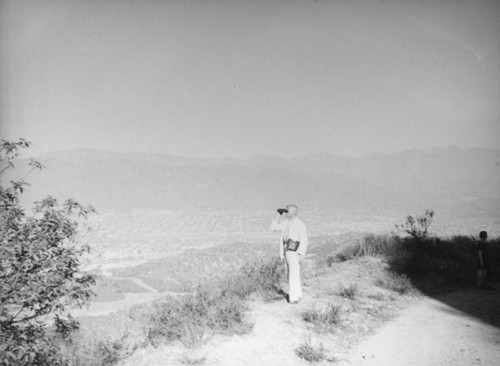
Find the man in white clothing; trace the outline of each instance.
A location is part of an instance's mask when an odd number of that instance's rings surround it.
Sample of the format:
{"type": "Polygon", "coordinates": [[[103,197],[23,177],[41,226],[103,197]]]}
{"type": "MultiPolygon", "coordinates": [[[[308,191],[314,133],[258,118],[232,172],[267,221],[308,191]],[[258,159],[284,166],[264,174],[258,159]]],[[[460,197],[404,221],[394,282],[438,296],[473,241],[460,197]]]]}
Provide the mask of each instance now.
{"type": "Polygon", "coordinates": [[[306,229],[305,225],[302,220],[297,217],[298,213],[298,208],[295,204],[286,205],[288,220],[283,228],[280,240],[280,259],[286,258],[286,263],[289,287],[288,298],[290,304],[297,304],[303,295],[300,274],[300,264],[307,251],[308,241],[306,229]]]}

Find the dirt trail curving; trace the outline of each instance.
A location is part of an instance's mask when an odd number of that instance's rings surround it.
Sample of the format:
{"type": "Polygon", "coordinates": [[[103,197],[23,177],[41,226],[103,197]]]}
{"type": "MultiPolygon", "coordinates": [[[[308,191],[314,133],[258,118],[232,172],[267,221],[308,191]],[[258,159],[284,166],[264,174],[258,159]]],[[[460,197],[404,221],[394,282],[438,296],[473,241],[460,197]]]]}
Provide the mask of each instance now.
{"type": "MultiPolygon", "coordinates": [[[[494,326],[486,324],[479,320],[441,302],[426,297],[422,301],[406,309],[397,317],[383,326],[375,335],[360,344],[345,364],[354,366],[397,365],[440,365],[445,366],[500,365],[500,329],[494,326]]],[[[497,315],[500,316],[500,308],[497,315]]]]}
{"type": "MultiPolygon", "coordinates": [[[[500,329],[485,323],[437,300],[429,298],[424,298],[415,304],[405,309],[396,317],[384,325],[373,335],[353,348],[347,355],[337,355],[335,365],[369,366],[399,366],[404,365],[433,366],[470,366],[474,365],[491,366],[500,365],[500,329]]],[[[262,304],[254,309],[255,328],[253,334],[243,342],[228,341],[214,344],[210,358],[217,360],[209,365],[303,365],[308,363],[298,359],[294,353],[294,348],[308,336],[309,332],[300,326],[295,309],[285,308],[280,304],[262,304]]]]}

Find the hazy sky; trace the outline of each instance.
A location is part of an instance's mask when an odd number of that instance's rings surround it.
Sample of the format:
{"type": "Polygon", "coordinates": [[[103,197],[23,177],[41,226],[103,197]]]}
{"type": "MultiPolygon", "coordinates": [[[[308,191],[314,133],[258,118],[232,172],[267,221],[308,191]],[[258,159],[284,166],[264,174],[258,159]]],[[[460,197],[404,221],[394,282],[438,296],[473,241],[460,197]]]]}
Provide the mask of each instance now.
{"type": "Polygon", "coordinates": [[[0,0],[0,132],[2,138],[26,137],[35,144],[34,153],[83,147],[128,151],[160,152],[188,156],[220,157],[225,156],[242,157],[258,154],[293,156],[322,152],[346,155],[448,146],[500,148],[500,0],[371,0],[331,1],[249,0],[150,1],[138,0],[37,1],[0,0]]]}

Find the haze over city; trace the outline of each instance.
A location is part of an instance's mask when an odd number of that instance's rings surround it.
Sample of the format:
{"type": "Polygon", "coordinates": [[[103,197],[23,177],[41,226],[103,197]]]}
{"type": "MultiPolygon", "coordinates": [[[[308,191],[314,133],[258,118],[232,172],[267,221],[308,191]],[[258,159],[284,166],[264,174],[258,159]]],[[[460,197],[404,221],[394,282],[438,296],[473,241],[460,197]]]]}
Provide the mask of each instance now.
{"type": "Polygon", "coordinates": [[[156,365],[301,366],[306,364],[369,365],[499,365],[500,285],[500,0],[0,0],[0,365],[152,366],[156,365]]]}
{"type": "Polygon", "coordinates": [[[122,152],[148,152],[197,157],[247,157],[255,155],[298,156],[325,152],[338,155],[355,156],[372,152],[391,153],[407,149],[456,146],[462,149],[480,147],[494,149],[500,148],[500,2],[492,0],[394,1],[113,1],[0,1],[0,132],[2,138],[13,139],[23,137],[33,142],[33,154],[78,148],[104,149],[122,152]]]}

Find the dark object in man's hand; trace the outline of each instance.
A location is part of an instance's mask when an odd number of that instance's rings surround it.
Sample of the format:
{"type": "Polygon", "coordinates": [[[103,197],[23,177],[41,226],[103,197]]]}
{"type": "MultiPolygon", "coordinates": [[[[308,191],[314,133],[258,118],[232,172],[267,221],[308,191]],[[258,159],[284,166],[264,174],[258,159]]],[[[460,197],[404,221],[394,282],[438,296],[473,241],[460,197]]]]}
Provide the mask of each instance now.
{"type": "Polygon", "coordinates": [[[288,213],[288,210],[283,208],[279,208],[278,207],[277,212],[281,215],[284,213],[288,213]]]}
{"type": "Polygon", "coordinates": [[[295,241],[291,239],[288,239],[288,240],[284,242],[285,250],[286,251],[297,251],[300,244],[300,242],[299,241],[295,241]]]}

